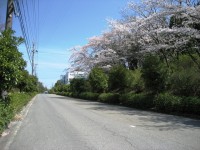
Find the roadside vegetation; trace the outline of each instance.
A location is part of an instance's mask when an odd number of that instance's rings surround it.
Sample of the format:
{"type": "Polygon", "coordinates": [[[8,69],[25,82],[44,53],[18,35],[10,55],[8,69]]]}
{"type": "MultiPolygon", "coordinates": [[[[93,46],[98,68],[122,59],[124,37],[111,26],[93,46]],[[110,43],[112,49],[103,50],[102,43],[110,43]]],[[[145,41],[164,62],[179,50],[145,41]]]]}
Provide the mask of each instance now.
{"type": "Polygon", "coordinates": [[[14,118],[17,113],[19,113],[22,108],[35,96],[36,92],[28,93],[18,93],[14,92],[16,93],[10,93],[8,98],[7,99],[8,102],[5,102],[1,100],[0,105],[0,133],[2,133],[4,129],[8,127],[8,125],[13,118],[14,118]]]}
{"type": "Polygon", "coordinates": [[[18,47],[23,41],[22,37],[18,37],[14,36],[14,31],[10,30],[0,31],[0,136],[1,134],[5,128],[7,128],[9,123],[17,113],[19,113],[22,108],[37,94],[35,93],[41,92],[46,90],[46,88],[39,82],[37,77],[31,75],[25,70],[26,64],[25,60],[22,57],[22,53],[18,52],[18,47]]]}
{"type": "Polygon", "coordinates": [[[90,73],[87,79],[73,79],[69,85],[63,85],[59,80],[51,90],[52,93],[79,98],[98,101],[113,104],[118,104],[139,109],[143,109],[152,110],[165,113],[170,113],[183,115],[190,114],[200,116],[200,26],[200,6],[198,1],[187,1],[183,0],[179,1],[174,0],[168,1],[145,0],[139,3],[130,2],[122,19],[109,21],[109,31],[105,32],[101,35],[90,38],[87,45],[80,47],[75,47],[71,59],[72,66],[71,71],[76,70],[86,71],[90,73]]]}
{"type": "MultiPolygon", "coordinates": [[[[174,68],[172,72],[171,68],[167,68],[164,62],[163,62],[156,56],[152,55],[145,58],[141,68],[139,68],[136,70],[132,71],[122,66],[115,66],[108,72],[103,72],[103,69],[97,68],[92,69],[88,79],[81,79],[77,78],[73,79],[69,85],[62,84],[59,80],[54,87],[50,91],[51,93],[55,93],[60,95],[67,96],[89,100],[92,100],[112,104],[118,104],[126,106],[140,109],[144,109],[167,113],[182,114],[187,114],[200,115],[200,82],[199,70],[195,63],[186,55],[180,56],[179,65],[190,64],[187,69],[186,65],[182,68],[177,66],[177,60],[170,63],[174,68]],[[91,73],[98,80],[94,81],[90,77],[91,73]],[[92,70],[102,70],[94,75],[92,70]],[[101,82],[101,80],[105,81],[107,82],[101,82]],[[103,89],[101,90],[97,90],[98,89],[103,89]]],[[[200,62],[200,59],[197,60],[200,62]]]]}

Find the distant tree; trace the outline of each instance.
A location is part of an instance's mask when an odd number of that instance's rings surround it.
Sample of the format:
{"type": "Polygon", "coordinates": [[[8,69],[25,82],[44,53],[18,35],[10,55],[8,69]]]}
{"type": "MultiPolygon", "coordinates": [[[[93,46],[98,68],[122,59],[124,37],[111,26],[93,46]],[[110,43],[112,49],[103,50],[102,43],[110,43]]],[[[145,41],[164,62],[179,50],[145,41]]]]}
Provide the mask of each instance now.
{"type": "Polygon", "coordinates": [[[42,93],[49,90],[48,89],[48,88],[44,86],[42,82],[38,82],[38,92],[42,93]]]}

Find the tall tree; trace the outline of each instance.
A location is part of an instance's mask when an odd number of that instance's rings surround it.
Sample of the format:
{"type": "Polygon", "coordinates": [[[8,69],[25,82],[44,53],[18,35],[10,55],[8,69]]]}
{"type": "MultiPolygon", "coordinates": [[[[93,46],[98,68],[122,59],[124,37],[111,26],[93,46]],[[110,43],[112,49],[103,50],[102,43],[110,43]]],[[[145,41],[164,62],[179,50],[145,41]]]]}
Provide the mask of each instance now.
{"type": "Polygon", "coordinates": [[[19,37],[14,36],[14,31],[10,30],[6,30],[0,33],[0,84],[0,91],[5,90],[9,90],[16,85],[20,77],[20,72],[25,69],[24,68],[26,64],[27,63],[23,60],[22,55],[18,50],[17,46],[19,46],[23,41],[23,39],[19,37]]]}
{"type": "Polygon", "coordinates": [[[95,66],[106,66],[111,65],[118,63],[124,63],[128,68],[133,69],[137,68],[143,57],[146,53],[155,53],[159,54],[162,59],[169,65],[168,61],[170,57],[176,56],[177,53],[188,53],[195,62],[195,60],[192,56],[192,52],[196,52],[200,55],[200,32],[199,28],[200,20],[200,5],[198,5],[198,0],[151,0],[144,0],[137,3],[133,2],[128,3],[128,17],[121,20],[109,20],[109,30],[101,35],[90,38],[88,43],[84,46],[80,47],[73,53],[72,62],[72,67],[87,68],[91,68],[95,66]]]}

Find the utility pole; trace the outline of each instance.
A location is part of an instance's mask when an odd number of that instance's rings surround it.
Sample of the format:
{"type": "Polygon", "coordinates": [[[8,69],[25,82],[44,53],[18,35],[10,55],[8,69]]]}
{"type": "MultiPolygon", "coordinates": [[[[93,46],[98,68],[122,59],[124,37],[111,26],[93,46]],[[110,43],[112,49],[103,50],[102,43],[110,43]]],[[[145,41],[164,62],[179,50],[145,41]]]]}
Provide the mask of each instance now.
{"type": "MultiPolygon", "coordinates": [[[[37,77],[37,71],[36,73],[37,67],[38,64],[35,64],[35,71],[34,69],[35,73],[34,75],[37,77]]],[[[36,50],[36,52],[37,52],[37,51],[36,50]]]]}
{"type": "Polygon", "coordinates": [[[35,50],[35,44],[33,42],[32,53],[32,66],[31,64],[32,68],[32,75],[34,75],[35,66],[34,61],[34,56],[36,51],[35,50]]]}
{"type": "Polygon", "coordinates": [[[12,27],[12,20],[13,16],[14,8],[13,0],[8,0],[7,3],[7,8],[6,19],[6,23],[5,27],[6,31],[7,29],[11,29],[12,27]]]}
{"type": "Polygon", "coordinates": [[[32,75],[35,76],[36,76],[36,70],[35,57],[35,53],[39,52],[35,49],[35,44],[33,41],[32,54],[32,62],[31,66],[32,68],[32,75]]]}

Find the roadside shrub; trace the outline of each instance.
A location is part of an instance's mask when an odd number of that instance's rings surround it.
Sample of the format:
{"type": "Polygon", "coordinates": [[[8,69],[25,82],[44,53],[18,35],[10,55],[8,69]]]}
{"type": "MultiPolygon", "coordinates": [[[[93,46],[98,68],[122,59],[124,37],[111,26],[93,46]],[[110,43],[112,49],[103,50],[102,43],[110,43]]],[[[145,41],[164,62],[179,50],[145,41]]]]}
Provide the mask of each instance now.
{"type": "Polygon", "coordinates": [[[86,92],[87,91],[86,86],[86,80],[82,78],[75,78],[71,80],[70,83],[70,87],[71,93],[72,91],[74,95],[75,94],[76,96],[77,93],[86,92]]]}
{"type": "MultiPolygon", "coordinates": [[[[200,96],[200,70],[197,66],[191,59],[190,57],[186,55],[181,55],[183,56],[179,56],[179,59],[174,61],[173,64],[173,72],[169,77],[170,90],[176,95],[185,96],[200,96]]],[[[199,62],[200,64],[200,59],[199,62]]]]}
{"type": "Polygon", "coordinates": [[[72,96],[72,92],[67,92],[66,91],[65,96],[71,97],[72,96]]]}
{"type": "Polygon", "coordinates": [[[144,90],[144,81],[142,77],[142,74],[140,69],[137,69],[131,72],[133,72],[133,79],[134,77],[133,84],[133,90],[137,93],[143,92],[144,90]]]}
{"type": "Polygon", "coordinates": [[[27,104],[31,99],[33,97],[37,94],[35,93],[12,93],[10,96],[10,105],[13,109],[14,113],[18,113],[26,104],[27,106],[27,104]]]}
{"type": "Polygon", "coordinates": [[[163,64],[160,60],[158,56],[154,55],[146,55],[144,61],[142,65],[142,71],[141,69],[143,80],[144,78],[145,89],[154,93],[157,93],[163,91],[165,89],[165,85],[166,71],[164,68],[166,68],[161,64],[163,64]]]}
{"type": "Polygon", "coordinates": [[[101,102],[112,104],[119,104],[119,98],[120,94],[116,93],[103,93],[99,95],[98,100],[101,102]]]}
{"type": "Polygon", "coordinates": [[[137,93],[139,94],[135,93],[131,92],[131,93],[122,94],[119,99],[120,99],[120,103],[123,105],[130,107],[142,109],[149,109],[153,107],[154,106],[153,102],[154,96],[152,95],[141,93],[137,93]]]}
{"type": "Polygon", "coordinates": [[[19,112],[31,99],[36,93],[13,93],[9,95],[9,103],[6,103],[1,100],[0,103],[0,135],[5,128],[6,128],[9,123],[13,118],[15,114],[19,112]]]}
{"type": "Polygon", "coordinates": [[[98,93],[86,92],[82,92],[84,93],[80,93],[79,97],[82,99],[89,100],[97,100],[99,95],[98,93]]]}
{"type": "Polygon", "coordinates": [[[162,93],[158,95],[157,95],[155,99],[155,106],[156,110],[163,112],[168,112],[166,113],[174,112],[178,112],[182,111],[182,107],[183,107],[181,104],[182,98],[171,94],[169,93],[162,93]]]}
{"type": "Polygon", "coordinates": [[[196,97],[183,97],[181,103],[182,108],[182,112],[185,113],[200,115],[200,98],[196,97]]]}
{"type": "Polygon", "coordinates": [[[89,76],[89,78],[88,79],[91,86],[93,92],[105,92],[107,90],[108,86],[108,78],[106,74],[105,74],[101,68],[93,68],[90,73],[89,76]]]}
{"type": "Polygon", "coordinates": [[[1,102],[0,105],[0,134],[2,133],[5,128],[6,128],[13,117],[14,115],[12,107],[8,105],[5,105],[5,104],[1,102]]]}
{"type": "MultiPolygon", "coordinates": [[[[53,93],[55,94],[63,96],[73,97],[72,94],[72,92],[55,92],[57,93],[53,93]]],[[[76,96],[77,98],[78,93],[76,96]]]]}
{"type": "Polygon", "coordinates": [[[76,92],[72,92],[72,97],[77,98],[79,98],[79,93],[76,92]]]}
{"type": "Polygon", "coordinates": [[[182,70],[177,72],[174,72],[170,78],[171,90],[174,94],[182,96],[200,96],[200,73],[192,71],[192,69],[188,70],[187,68],[186,70],[182,70]]]}
{"type": "Polygon", "coordinates": [[[109,78],[108,83],[110,92],[111,91],[120,91],[118,92],[122,91],[126,91],[130,89],[132,89],[133,85],[134,78],[133,75],[132,71],[131,71],[127,69],[122,66],[115,66],[112,68],[111,69],[109,73],[109,78]]]}

